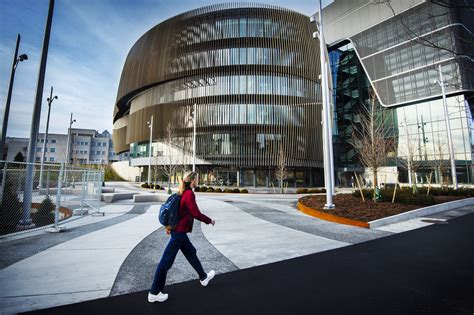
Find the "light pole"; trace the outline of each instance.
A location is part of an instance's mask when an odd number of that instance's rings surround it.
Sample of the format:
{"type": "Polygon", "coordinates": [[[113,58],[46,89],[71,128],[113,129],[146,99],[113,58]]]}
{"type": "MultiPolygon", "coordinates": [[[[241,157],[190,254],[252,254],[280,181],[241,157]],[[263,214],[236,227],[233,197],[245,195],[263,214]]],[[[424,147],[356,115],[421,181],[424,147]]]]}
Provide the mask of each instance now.
{"type": "MultiPolygon", "coordinates": [[[[326,209],[331,209],[335,208],[333,201],[334,189],[333,180],[334,176],[333,163],[332,134],[331,121],[331,111],[329,99],[330,97],[329,93],[328,70],[327,71],[328,63],[326,57],[326,44],[324,39],[323,28],[322,5],[321,0],[319,0],[319,15],[318,32],[312,34],[314,38],[319,37],[320,47],[321,80],[323,112],[323,135],[324,167],[324,171],[326,194],[326,203],[324,207],[326,209]]],[[[315,17],[311,16],[311,22],[315,22],[315,17]]]]}
{"type": "Polygon", "coordinates": [[[192,114],[193,124],[193,158],[192,167],[192,171],[195,172],[195,167],[196,149],[196,103],[194,103],[193,108],[192,114]]]}
{"type": "Polygon", "coordinates": [[[51,105],[54,99],[58,99],[58,95],[53,97],[53,86],[51,86],[50,95],[49,99],[48,97],[47,99],[48,105],[48,110],[46,128],[44,137],[44,141],[42,151],[41,164],[40,171],[39,188],[43,187],[42,186],[43,176],[43,171],[45,158],[45,154],[47,149],[47,140],[49,127],[49,123],[50,115],[51,105]]]}
{"type": "Polygon", "coordinates": [[[453,186],[456,191],[458,187],[456,170],[453,145],[452,136],[449,117],[447,106],[447,102],[446,98],[445,89],[446,84],[443,80],[442,69],[440,64],[439,67],[439,80],[434,81],[441,87],[443,101],[443,105],[445,122],[448,136],[448,144],[450,153],[451,171],[453,186]]]}
{"type": "Polygon", "coordinates": [[[31,211],[31,206],[34,181],[34,172],[35,174],[34,165],[36,156],[37,138],[41,113],[41,108],[47,59],[48,53],[51,27],[54,8],[54,0],[50,0],[49,3],[48,15],[47,16],[41,56],[37,84],[34,106],[32,117],[28,149],[28,155],[25,176],[25,186],[23,198],[23,209],[22,218],[19,224],[19,228],[23,229],[32,227],[30,215],[31,211]]]}
{"type": "Polygon", "coordinates": [[[152,150],[152,146],[153,128],[153,115],[151,115],[151,117],[150,122],[147,122],[147,124],[150,130],[149,148],[148,175],[148,180],[147,182],[150,186],[151,182],[151,166],[152,150]]]}
{"type": "Polygon", "coordinates": [[[0,160],[3,160],[3,155],[6,136],[8,124],[9,112],[12,93],[16,68],[19,62],[26,60],[28,60],[28,56],[26,54],[22,54],[18,57],[18,52],[20,41],[20,33],[17,36],[16,46],[12,65],[10,79],[7,96],[6,103],[3,116],[3,120],[0,139],[0,150],[1,156],[0,160]]]}
{"type": "Polygon", "coordinates": [[[67,146],[66,155],[66,164],[68,164],[70,163],[70,159],[69,154],[70,156],[70,150],[72,146],[70,143],[71,139],[71,128],[73,123],[76,122],[76,119],[73,119],[73,113],[71,113],[70,118],[70,120],[68,132],[67,146]]]}
{"type": "Polygon", "coordinates": [[[409,134],[407,122],[406,118],[405,116],[403,124],[405,128],[406,140],[406,145],[407,145],[406,149],[408,154],[407,155],[407,169],[408,173],[409,187],[412,187],[412,178],[411,163],[413,158],[411,155],[411,149],[409,141],[409,134]]]}

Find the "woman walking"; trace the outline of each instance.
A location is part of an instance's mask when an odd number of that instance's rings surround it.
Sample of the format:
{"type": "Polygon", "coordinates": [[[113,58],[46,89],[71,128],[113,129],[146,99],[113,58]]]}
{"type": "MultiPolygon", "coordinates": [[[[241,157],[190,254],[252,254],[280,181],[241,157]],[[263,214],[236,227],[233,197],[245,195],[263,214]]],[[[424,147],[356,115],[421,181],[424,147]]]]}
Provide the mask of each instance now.
{"type": "Polygon", "coordinates": [[[196,250],[188,238],[187,233],[192,231],[194,218],[205,223],[214,225],[216,222],[200,212],[195,200],[195,194],[191,189],[198,185],[197,172],[187,172],[180,183],[178,192],[181,196],[179,212],[179,222],[174,230],[166,230],[166,234],[171,234],[171,238],[158,265],[152,286],[148,295],[148,300],[150,303],[157,302],[163,302],[167,300],[169,294],[163,293],[166,280],[167,272],[171,267],[179,250],[181,250],[188,261],[196,271],[198,273],[200,281],[203,286],[207,286],[209,282],[215,275],[215,271],[205,272],[196,254],[196,250]]]}

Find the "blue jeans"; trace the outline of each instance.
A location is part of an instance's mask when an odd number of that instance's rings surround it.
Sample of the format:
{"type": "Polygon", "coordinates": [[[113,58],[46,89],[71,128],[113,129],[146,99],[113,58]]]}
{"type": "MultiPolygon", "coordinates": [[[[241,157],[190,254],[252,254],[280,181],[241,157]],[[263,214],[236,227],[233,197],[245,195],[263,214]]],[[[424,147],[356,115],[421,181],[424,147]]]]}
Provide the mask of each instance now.
{"type": "Polygon", "coordinates": [[[150,293],[155,295],[163,291],[165,285],[167,273],[173,264],[179,250],[181,250],[188,261],[197,272],[201,280],[205,279],[207,275],[204,271],[202,266],[196,254],[196,250],[190,241],[186,233],[171,231],[171,238],[164,252],[156,271],[153,283],[151,288],[150,293]]]}

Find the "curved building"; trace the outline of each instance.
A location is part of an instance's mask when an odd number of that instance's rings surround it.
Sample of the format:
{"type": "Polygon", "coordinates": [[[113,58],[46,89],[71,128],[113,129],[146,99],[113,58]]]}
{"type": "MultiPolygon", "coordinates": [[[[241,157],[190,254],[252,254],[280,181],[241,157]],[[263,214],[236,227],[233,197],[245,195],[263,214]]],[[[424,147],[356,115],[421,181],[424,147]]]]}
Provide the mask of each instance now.
{"type": "Polygon", "coordinates": [[[212,174],[207,180],[222,178],[232,184],[268,186],[275,180],[274,170],[280,165],[287,166],[290,185],[314,185],[322,182],[322,154],[319,42],[311,36],[316,30],[309,17],[293,11],[272,6],[248,4],[215,5],[191,11],[166,20],[146,32],[133,46],[124,65],[113,116],[114,126],[114,145],[117,152],[131,151],[131,165],[148,165],[150,130],[147,123],[153,115],[152,153],[155,164],[175,163],[188,166],[192,163],[193,119],[193,107],[196,103],[196,166],[202,174],[212,174]]]}

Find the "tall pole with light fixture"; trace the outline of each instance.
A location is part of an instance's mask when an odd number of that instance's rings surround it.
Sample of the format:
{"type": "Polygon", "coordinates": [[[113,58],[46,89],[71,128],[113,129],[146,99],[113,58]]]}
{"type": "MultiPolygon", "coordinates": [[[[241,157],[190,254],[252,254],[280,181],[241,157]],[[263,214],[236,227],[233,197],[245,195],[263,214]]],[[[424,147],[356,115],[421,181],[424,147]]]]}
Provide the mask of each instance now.
{"type": "Polygon", "coordinates": [[[76,119],[73,119],[73,113],[71,113],[70,116],[70,121],[68,131],[67,147],[66,152],[66,165],[69,164],[71,159],[72,155],[70,155],[71,147],[72,149],[71,140],[72,136],[71,131],[72,125],[75,121],[76,123],[76,119]]]}
{"type": "Polygon", "coordinates": [[[148,178],[147,182],[150,186],[151,182],[151,168],[152,150],[152,146],[153,128],[153,115],[151,115],[151,117],[150,122],[147,122],[147,124],[150,130],[149,147],[149,152],[148,171],[148,178]]]}
{"type": "MultiPolygon", "coordinates": [[[[334,190],[333,179],[334,181],[333,159],[331,117],[331,109],[329,100],[330,96],[329,93],[328,70],[327,71],[328,64],[326,56],[326,50],[327,50],[324,38],[323,28],[322,5],[321,0],[319,0],[319,15],[318,32],[312,34],[314,38],[318,37],[320,44],[321,83],[322,92],[323,116],[323,144],[324,166],[324,173],[326,193],[326,203],[324,207],[326,209],[331,209],[335,208],[333,201],[334,190]]],[[[312,16],[310,21],[315,22],[315,16],[312,16]]]]}
{"type": "Polygon", "coordinates": [[[445,91],[445,87],[446,83],[443,81],[443,77],[441,65],[439,65],[439,80],[436,80],[436,82],[441,88],[443,100],[443,104],[445,123],[447,131],[448,138],[448,142],[450,157],[451,171],[453,186],[455,190],[458,188],[457,176],[456,171],[454,152],[450,123],[446,97],[445,91]]]}
{"type": "Polygon", "coordinates": [[[19,223],[19,228],[21,229],[33,227],[32,221],[30,217],[35,168],[34,162],[35,162],[37,142],[37,137],[39,126],[41,111],[41,106],[43,94],[44,82],[48,52],[51,27],[54,8],[54,0],[49,0],[49,7],[46,21],[45,32],[42,49],[35,100],[30,131],[28,150],[28,154],[25,179],[25,186],[23,198],[23,209],[22,218],[19,223]]]}
{"type": "Polygon", "coordinates": [[[193,120],[193,158],[192,171],[195,172],[195,168],[196,150],[196,102],[193,106],[192,118],[193,120]]]}
{"type": "Polygon", "coordinates": [[[3,120],[0,138],[0,160],[3,160],[3,155],[5,143],[8,124],[10,105],[12,95],[12,91],[14,82],[15,73],[18,63],[28,59],[28,57],[25,53],[18,56],[18,51],[21,37],[19,33],[17,36],[16,46],[12,65],[10,78],[6,102],[3,115],[3,120]]]}
{"type": "Polygon", "coordinates": [[[54,99],[58,99],[58,95],[53,97],[53,86],[51,86],[50,95],[50,96],[51,97],[47,98],[48,106],[48,112],[47,117],[46,128],[44,136],[44,141],[42,151],[41,164],[40,171],[39,188],[42,188],[43,176],[44,163],[45,159],[45,154],[47,150],[47,144],[48,138],[47,140],[48,135],[49,125],[51,106],[51,105],[54,99]]]}

